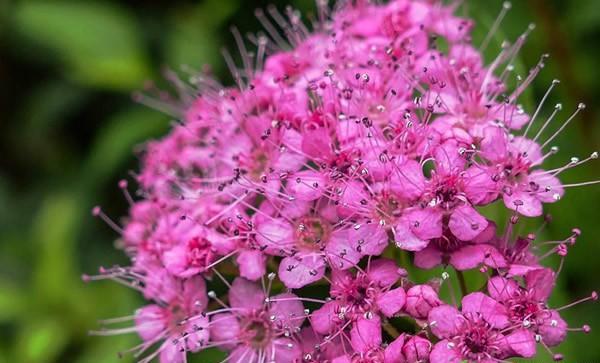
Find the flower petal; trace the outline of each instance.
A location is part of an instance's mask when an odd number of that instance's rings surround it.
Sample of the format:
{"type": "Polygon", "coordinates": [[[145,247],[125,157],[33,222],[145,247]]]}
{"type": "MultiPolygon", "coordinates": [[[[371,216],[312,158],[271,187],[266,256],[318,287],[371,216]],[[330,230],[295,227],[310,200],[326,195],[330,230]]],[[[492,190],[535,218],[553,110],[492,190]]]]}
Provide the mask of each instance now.
{"type": "Polygon", "coordinates": [[[449,227],[453,235],[463,241],[470,241],[476,237],[487,228],[488,221],[469,204],[464,204],[454,209],[450,217],[449,227]]]}
{"type": "Polygon", "coordinates": [[[291,288],[300,288],[318,280],[322,278],[325,273],[326,264],[322,256],[314,253],[304,254],[299,253],[298,255],[290,257],[286,257],[280,262],[279,269],[279,277],[286,287],[291,288]]]}

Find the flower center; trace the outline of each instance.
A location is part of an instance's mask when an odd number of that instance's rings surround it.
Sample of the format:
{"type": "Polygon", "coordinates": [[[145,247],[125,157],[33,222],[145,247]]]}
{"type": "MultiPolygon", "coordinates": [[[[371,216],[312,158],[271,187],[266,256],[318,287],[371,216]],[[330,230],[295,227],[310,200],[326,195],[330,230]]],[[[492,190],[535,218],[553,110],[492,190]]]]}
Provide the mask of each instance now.
{"type": "Polygon", "coordinates": [[[382,195],[377,201],[376,207],[374,212],[376,220],[384,221],[388,225],[393,225],[395,220],[399,217],[401,211],[399,202],[394,198],[388,195],[382,195]]]}
{"type": "Polygon", "coordinates": [[[241,335],[240,339],[253,348],[263,348],[268,345],[271,340],[272,340],[273,334],[272,326],[268,318],[265,313],[260,313],[249,317],[244,321],[242,323],[241,335]]]}
{"type": "Polygon", "coordinates": [[[497,337],[491,330],[490,326],[479,316],[475,316],[470,319],[461,336],[459,347],[464,358],[475,360],[480,360],[484,358],[497,355],[500,351],[500,349],[497,343],[497,337]]]}
{"type": "Polygon", "coordinates": [[[296,240],[299,246],[311,250],[322,248],[323,242],[327,240],[331,231],[331,227],[329,223],[319,218],[310,217],[308,218],[303,218],[298,224],[296,230],[296,240]]]}
{"type": "Polygon", "coordinates": [[[508,302],[511,321],[516,322],[520,324],[527,322],[527,324],[534,324],[538,314],[542,313],[546,310],[544,305],[531,299],[527,298],[527,296],[522,296],[512,300],[508,302]]]}
{"type": "Polygon", "coordinates": [[[352,358],[351,363],[384,363],[385,358],[385,354],[383,350],[379,347],[375,347],[364,353],[358,353],[352,358]]]}
{"type": "Polygon", "coordinates": [[[354,280],[349,281],[348,283],[338,287],[332,291],[332,296],[338,296],[345,304],[348,313],[362,314],[368,311],[372,311],[375,305],[375,298],[379,290],[373,283],[363,276],[359,276],[354,280]]]}
{"type": "Polygon", "coordinates": [[[188,241],[188,252],[187,256],[189,264],[193,266],[204,267],[210,265],[213,261],[215,256],[212,251],[210,242],[203,238],[195,237],[188,241]]]}

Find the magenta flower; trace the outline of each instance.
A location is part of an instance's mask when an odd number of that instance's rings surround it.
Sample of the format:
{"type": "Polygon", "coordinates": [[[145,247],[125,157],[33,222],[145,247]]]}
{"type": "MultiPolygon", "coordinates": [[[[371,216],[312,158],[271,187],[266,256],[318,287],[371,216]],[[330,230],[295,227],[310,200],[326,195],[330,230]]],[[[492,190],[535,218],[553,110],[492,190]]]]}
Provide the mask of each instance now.
{"type": "MultiPolygon", "coordinates": [[[[465,241],[472,240],[484,231],[489,222],[472,207],[494,187],[491,179],[477,177],[484,172],[474,169],[465,169],[465,160],[460,154],[460,148],[456,142],[447,142],[434,149],[435,161],[435,168],[430,179],[425,182],[420,205],[409,209],[403,217],[407,224],[396,230],[396,237],[401,248],[403,239],[411,241],[416,237],[421,240],[429,240],[442,237],[444,228],[448,228],[455,237],[465,241]]],[[[420,249],[425,247],[428,243],[423,243],[420,249]]]]}
{"type": "Polygon", "coordinates": [[[302,355],[301,345],[294,338],[302,325],[305,315],[303,304],[295,295],[288,293],[280,294],[269,298],[258,284],[253,283],[242,278],[237,278],[233,283],[229,293],[230,307],[222,309],[211,317],[210,324],[211,344],[218,346],[229,351],[229,360],[235,362],[255,362],[266,357],[277,362],[290,363],[296,362],[302,355]]]}
{"type": "Polygon", "coordinates": [[[507,208],[514,210],[525,216],[542,216],[542,203],[554,203],[564,195],[564,189],[558,179],[550,172],[532,168],[538,166],[543,160],[541,149],[535,142],[521,137],[512,138],[509,142],[509,136],[499,128],[494,126],[484,129],[484,137],[481,144],[481,153],[494,165],[490,171],[493,179],[498,180],[498,190],[502,195],[503,201],[507,208]]]}
{"type": "Polygon", "coordinates": [[[546,268],[529,271],[525,276],[525,287],[521,287],[516,281],[497,276],[488,281],[488,291],[491,296],[506,307],[511,321],[516,326],[527,328],[532,338],[537,335],[542,343],[548,346],[556,346],[565,339],[567,332],[567,324],[560,316],[558,312],[547,307],[547,300],[554,286],[554,272],[546,268]]]}
{"type": "Polygon", "coordinates": [[[334,270],[332,274],[330,295],[332,299],[317,310],[312,313],[311,323],[316,332],[324,335],[333,333],[346,328],[356,329],[355,323],[365,315],[374,316],[391,317],[400,312],[406,301],[406,293],[402,287],[393,287],[401,277],[395,262],[388,259],[379,259],[371,261],[366,271],[358,270],[355,275],[346,270],[334,270]]]}
{"type": "Polygon", "coordinates": [[[494,222],[488,222],[487,228],[470,241],[462,241],[447,231],[439,238],[431,240],[427,247],[419,251],[415,252],[415,257],[414,262],[417,267],[428,269],[435,267],[441,264],[448,264],[461,271],[475,268],[481,265],[485,265],[494,268],[506,267],[506,262],[503,255],[499,252],[494,244],[496,228],[494,222]]]}
{"type": "Polygon", "coordinates": [[[434,335],[441,339],[433,348],[430,357],[431,363],[448,362],[474,361],[481,362],[495,362],[513,356],[529,358],[535,356],[535,341],[532,335],[525,329],[506,330],[510,323],[508,314],[504,306],[488,296],[481,293],[471,293],[463,298],[461,312],[453,307],[446,305],[433,308],[429,313],[428,321],[434,335]]]}
{"type": "MultiPolygon", "coordinates": [[[[130,316],[103,321],[105,325],[135,321],[135,326],[99,330],[102,335],[137,332],[144,342],[129,351],[147,363],[157,357],[161,363],[186,363],[188,354],[215,347],[227,352],[227,363],[498,363],[514,357],[546,359],[536,356],[537,342],[547,350],[565,340],[567,331],[590,332],[590,327],[569,328],[558,312],[581,301],[597,300],[597,293],[561,308],[549,309],[547,301],[559,271],[581,232],[576,228],[565,240],[538,242],[534,233],[523,237],[515,230],[521,216],[542,216],[544,204],[562,199],[567,187],[597,183],[562,184],[559,173],[599,157],[597,153],[549,171],[540,167],[558,149],[548,146],[584,106],[579,107],[550,137],[540,140],[559,108],[559,104],[539,129],[535,123],[555,80],[536,110],[524,110],[518,99],[544,66],[546,55],[512,88],[512,64],[531,29],[512,42],[506,42],[491,62],[482,57],[509,6],[505,4],[493,29],[481,45],[472,43],[473,20],[455,16],[459,2],[394,0],[384,3],[369,0],[341,1],[331,8],[320,0],[310,26],[304,23],[299,13],[289,8],[282,14],[273,6],[255,13],[265,30],[245,40],[236,29],[232,30],[241,57],[225,55],[235,86],[224,86],[205,72],[190,75],[186,82],[170,71],[166,75],[179,97],[137,95],[135,99],[168,113],[177,123],[166,137],[146,144],[139,173],[134,177],[140,186],[133,198],[125,180],[118,184],[130,206],[129,217],[117,224],[97,206],[91,211],[120,235],[119,244],[131,261],[128,267],[101,268],[98,276],[84,276],[84,281],[109,279],[139,291],[149,303],[130,316]],[[486,294],[463,277],[479,273],[488,283],[486,294]],[[488,207],[496,204],[510,213],[508,221],[494,219],[488,207]],[[557,255],[561,261],[555,270],[544,266],[547,257],[557,255]],[[423,275],[420,270],[443,266],[442,276],[423,275]]],[[[555,361],[563,355],[551,353],[555,361]]]]}
{"type": "MultiPolygon", "coordinates": [[[[297,202],[294,210],[279,209],[275,206],[266,206],[276,214],[269,218],[260,218],[256,230],[256,239],[266,253],[284,256],[279,265],[279,276],[288,288],[299,288],[322,278],[328,265],[334,268],[347,269],[354,265],[365,255],[378,255],[387,246],[387,236],[372,223],[339,223],[335,210],[331,208],[311,209],[309,205],[297,202]]],[[[298,184],[303,183],[305,179],[299,176],[300,183],[292,182],[298,184]]]]}

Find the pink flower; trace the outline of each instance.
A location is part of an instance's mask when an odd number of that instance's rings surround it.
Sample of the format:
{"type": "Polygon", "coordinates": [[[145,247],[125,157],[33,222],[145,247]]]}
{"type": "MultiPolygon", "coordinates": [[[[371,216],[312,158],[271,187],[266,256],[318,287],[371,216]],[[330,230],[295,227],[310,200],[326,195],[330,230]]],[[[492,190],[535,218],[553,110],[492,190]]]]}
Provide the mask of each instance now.
{"type": "Polygon", "coordinates": [[[584,107],[583,103],[552,136],[537,144],[560,105],[532,137],[529,132],[554,82],[531,117],[519,103],[520,96],[544,66],[545,56],[512,90],[511,66],[529,31],[506,45],[489,64],[482,55],[493,33],[479,46],[471,41],[472,20],[455,16],[459,2],[393,0],[384,3],[367,0],[341,1],[332,8],[320,0],[311,26],[305,25],[299,13],[289,8],[281,14],[275,6],[255,12],[265,31],[249,36],[249,45],[237,30],[232,31],[240,56],[225,56],[235,85],[224,86],[204,70],[181,81],[173,71],[165,73],[177,98],[159,90],[157,98],[139,93],[136,100],[159,109],[178,121],[165,137],[145,144],[139,173],[134,177],[140,186],[133,197],[125,180],[118,183],[130,207],[129,217],[115,222],[97,206],[91,211],[121,236],[118,243],[132,262],[126,267],[100,268],[99,275],[83,277],[85,281],[109,279],[139,291],[149,303],[133,315],[102,322],[120,327],[94,332],[103,335],[137,332],[144,342],[130,350],[138,357],[156,347],[140,362],[186,363],[187,355],[212,346],[227,352],[231,363],[497,363],[513,357],[533,358],[537,341],[547,349],[564,341],[567,331],[590,332],[590,327],[568,328],[558,311],[585,300],[597,300],[597,293],[561,308],[549,309],[547,302],[557,273],[540,265],[548,255],[560,256],[558,271],[581,232],[576,228],[566,239],[535,244],[536,235],[521,236],[514,231],[520,216],[540,216],[545,203],[557,201],[572,184],[562,184],[557,176],[563,171],[598,157],[597,153],[550,171],[539,166],[558,149],[543,150],[584,107]],[[446,303],[438,289],[449,273],[425,282],[420,270],[440,266],[457,271],[477,269],[489,280],[487,292],[469,292],[462,280],[460,309],[446,303]],[[483,215],[495,203],[511,213],[507,224],[483,215]],[[503,233],[497,234],[496,225],[505,225],[503,233]],[[135,326],[121,327],[126,321],[134,321],[135,326]],[[519,137],[512,133],[527,126],[519,137]],[[536,255],[543,245],[549,250],[536,255]]]}
{"type": "Polygon", "coordinates": [[[332,270],[332,282],[330,294],[333,300],[325,303],[320,309],[313,312],[311,322],[314,329],[321,334],[329,334],[352,325],[352,330],[356,328],[355,322],[361,319],[363,315],[391,317],[400,312],[406,301],[406,293],[402,287],[393,287],[400,278],[398,268],[394,261],[387,259],[372,260],[366,271],[358,270],[355,275],[346,270],[332,270]]]}
{"type": "Polygon", "coordinates": [[[273,357],[277,362],[292,363],[300,359],[302,351],[299,343],[292,339],[302,325],[305,315],[302,303],[294,294],[286,293],[267,298],[266,293],[261,289],[260,285],[238,277],[233,283],[229,293],[230,307],[212,316],[210,322],[210,330],[212,343],[228,351],[230,361],[255,361],[260,357],[273,357]]]}
{"type": "Polygon", "coordinates": [[[481,152],[492,163],[495,170],[492,177],[498,181],[498,189],[501,193],[505,206],[523,215],[533,217],[542,215],[542,203],[552,203],[560,199],[565,193],[561,183],[552,173],[541,170],[531,170],[536,166],[540,164],[543,160],[540,147],[533,141],[521,137],[517,137],[510,140],[507,134],[498,127],[489,127],[484,130],[484,137],[481,144],[481,152]]]}
{"type": "Polygon", "coordinates": [[[525,276],[525,287],[520,286],[518,282],[498,276],[491,278],[488,282],[488,291],[491,296],[505,306],[511,320],[517,327],[526,327],[530,335],[539,334],[542,342],[548,346],[556,346],[565,339],[567,331],[567,325],[558,312],[547,307],[547,300],[554,286],[554,272],[546,268],[529,271],[525,276]]]}
{"type": "Polygon", "coordinates": [[[489,221],[486,229],[470,241],[462,241],[453,235],[447,232],[441,237],[431,240],[427,247],[415,253],[415,257],[414,262],[417,267],[428,269],[435,267],[441,264],[449,264],[458,270],[466,270],[475,268],[481,265],[485,265],[494,268],[506,267],[506,262],[503,256],[492,243],[496,239],[495,234],[496,228],[494,223],[489,221]]]}
{"type": "Polygon", "coordinates": [[[149,360],[158,355],[161,363],[185,362],[185,352],[196,352],[202,349],[208,343],[210,336],[208,327],[210,322],[204,312],[207,307],[206,287],[204,281],[200,276],[174,285],[174,298],[170,301],[157,301],[156,304],[148,305],[138,310],[135,315],[136,330],[145,343],[140,349],[140,353],[154,345],[159,344],[157,350],[145,359],[149,360]]]}
{"type": "Polygon", "coordinates": [[[167,270],[174,275],[183,278],[190,277],[202,272],[205,272],[212,267],[219,257],[225,255],[231,251],[234,244],[223,236],[211,230],[204,230],[200,229],[196,235],[183,244],[179,244],[164,252],[162,258],[163,263],[167,270]]]}
{"type": "Polygon", "coordinates": [[[488,182],[484,179],[475,182],[470,178],[470,174],[478,175],[484,172],[472,169],[465,170],[465,160],[460,154],[460,149],[456,142],[448,142],[435,149],[435,168],[430,179],[426,181],[421,200],[421,205],[408,210],[402,217],[409,229],[402,228],[402,235],[396,230],[396,238],[400,243],[404,239],[412,240],[416,237],[422,240],[429,240],[441,237],[443,233],[443,229],[447,226],[455,237],[465,241],[472,240],[485,230],[488,224],[487,220],[473,208],[473,202],[479,200],[480,194],[488,191],[488,182]]]}
{"type": "Polygon", "coordinates": [[[436,291],[430,285],[416,285],[407,290],[406,295],[406,303],[405,310],[408,314],[416,319],[427,319],[428,315],[432,308],[442,305],[442,301],[440,300],[436,291]]]}
{"type": "Polygon", "coordinates": [[[462,299],[462,313],[453,307],[446,305],[433,308],[429,313],[429,324],[434,335],[441,339],[433,348],[430,357],[431,363],[448,362],[460,362],[464,360],[473,361],[492,362],[513,356],[532,357],[535,353],[535,340],[526,333],[527,329],[518,329],[514,331],[504,333],[503,329],[509,326],[509,318],[505,307],[490,297],[481,293],[471,293],[462,299]]]}
{"type": "Polygon", "coordinates": [[[332,208],[313,209],[313,212],[305,214],[301,211],[309,209],[309,205],[297,203],[298,209],[288,211],[284,209],[278,211],[277,206],[267,207],[272,208],[275,215],[269,218],[262,218],[257,224],[256,239],[266,253],[284,256],[279,265],[279,276],[288,288],[299,288],[322,278],[328,265],[337,268],[345,269],[349,268],[358,262],[363,255],[379,255],[387,243],[387,236],[372,223],[336,223],[337,215],[332,208]]]}

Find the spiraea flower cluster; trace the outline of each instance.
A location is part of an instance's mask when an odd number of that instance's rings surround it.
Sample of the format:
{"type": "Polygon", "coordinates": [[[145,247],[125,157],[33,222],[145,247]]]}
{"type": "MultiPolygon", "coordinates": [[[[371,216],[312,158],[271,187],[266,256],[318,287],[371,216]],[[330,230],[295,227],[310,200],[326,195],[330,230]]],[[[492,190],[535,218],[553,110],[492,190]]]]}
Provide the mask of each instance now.
{"type": "MultiPolygon", "coordinates": [[[[244,40],[235,28],[233,32],[241,57],[224,54],[236,85],[224,87],[207,72],[191,72],[186,82],[169,72],[177,96],[139,94],[137,99],[168,113],[177,121],[167,137],[147,144],[136,181],[140,188],[133,199],[126,181],[119,183],[132,207],[122,226],[110,220],[98,206],[93,211],[121,234],[120,245],[131,260],[131,265],[102,268],[97,276],[83,276],[85,280],[110,279],[138,290],[149,303],[130,316],[104,321],[96,335],[136,332],[143,342],[129,351],[142,362],[183,363],[188,356],[210,348],[226,352],[228,363],[332,363],[503,362],[516,357],[562,360],[554,350],[571,331],[590,332],[590,326],[572,327],[559,315],[563,308],[547,304],[566,255],[581,233],[575,228],[558,241],[540,241],[539,233],[516,231],[521,219],[544,216],[543,204],[558,202],[570,186],[595,183],[562,184],[559,174],[598,156],[597,152],[584,159],[573,158],[560,168],[544,168],[544,161],[559,151],[551,142],[584,107],[583,103],[560,122],[561,105],[542,107],[558,81],[553,81],[537,108],[529,111],[520,106],[520,96],[544,66],[546,55],[525,75],[517,75],[512,64],[532,28],[501,46],[496,57],[487,64],[481,55],[510,5],[506,3],[483,44],[475,46],[471,40],[472,20],[455,16],[457,6],[436,1],[394,0],[384,4],[360,0],[339,2],[331,9],[325,1],[317,1],[317,12],[308,25],[294,9],[279,12],[273,7],[256,13],[265,30],[244,40]],[[493,203],[507,210],[508,220],[490,220],[480,208],[493,203]],[[421,281],[414,273],[436,268],[442,275],[421,281]],[[471,292],[463,271],[484,282],[471,292]]],[[[580,301],[598,300],[595,292],[580,301]]]]}

